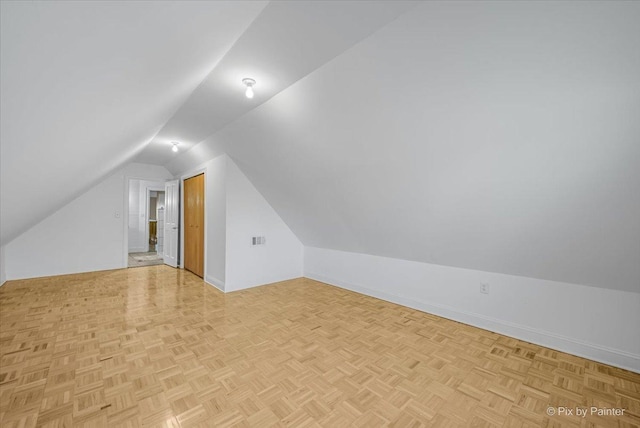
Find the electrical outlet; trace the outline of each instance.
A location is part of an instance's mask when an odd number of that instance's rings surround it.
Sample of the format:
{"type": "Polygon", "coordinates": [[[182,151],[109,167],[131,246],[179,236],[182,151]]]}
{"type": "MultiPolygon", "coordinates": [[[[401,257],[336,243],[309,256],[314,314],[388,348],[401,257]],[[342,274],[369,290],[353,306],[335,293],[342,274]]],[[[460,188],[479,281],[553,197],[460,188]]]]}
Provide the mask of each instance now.
{"type": "Polygon", "coordinates": [[[485,294],[489,294],[490,292],[490,287],[488,282],[481,282],[480,285],[480,293],[485,294]]]}
{"type": "Polygon", "coordinates": [[[251,246],[264,245],[266,244],[266,240],[264,236],[255,236],[251,238],[251,246]]]}

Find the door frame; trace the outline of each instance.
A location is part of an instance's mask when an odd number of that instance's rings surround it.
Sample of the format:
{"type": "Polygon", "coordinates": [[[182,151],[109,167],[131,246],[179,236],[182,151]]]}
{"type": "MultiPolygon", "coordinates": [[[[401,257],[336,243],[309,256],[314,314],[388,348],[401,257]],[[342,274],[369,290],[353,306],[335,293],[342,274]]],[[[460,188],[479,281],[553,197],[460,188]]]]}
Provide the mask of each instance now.
{"type": "MultiPolygon", "coordinates": [[[[123,200],[123,209],[121,215],[123,219],[123,251],[122,268],[128,268],[129,246],[129,235],[128,231],[129,227],[129,209],[130,207],[129,202],[130,180],[137,180],[159,182],[164,182],[168,179],[156,178],[152,178],[136,175],[132,175],[124,174],[124,181],[123,185],[124,189],[123,200]]],[[[147,211],[148,209],[148,199],[147,201],[147,211]]],[[[148,221],[146,226],[148,229],[148,221]]],[[[147,236],[147,243],[148,241],[148,234],[147,236]]]]}
{"type": "Polygon", "coordinates": [[[136,177],[124,175],[123,210],[122,214],[123,220],[123,253],[122,268],[128,268],[129,244],[129,236],[128,232],[129,226],[129,201],[130,179],[137,179],[136,177]]]}
{"type": "MultiPolygon", "coordinates": [[[[149,228],[150,206],[150,192],[153,191],[159,192],[160,191],[165,192],[164,185],[161,190],[158,186],[152,186],[146,186],[146,192],[145,215],[146,219],[145,226],[145,242],[148,249],[149,243],[149,237],[150,233],[149,228]]],[[[156,253],[157,251],[157,244],[156,246],[156,253]]]]}
{"type": "Polygon", "coordinates": [[[180,256],[179,252],[180,238],[179,228],[180,226],[180,201],[179,192],[180,188],[179,179],[173,178],[170,180],[165,181],[165,198],[164,233],[163,252],[162,256],[164,264],[174,268],[180,268],[179,262],[180,256]],[[175,213],[174,204],[177,204],[178,211],[175,213]],[[175,235],[175,241],[173,234],[172,230],[176,230],[175,235]],[[175,227],[169,227],[171,223],[175,227]],[[175,246],[175,253],[172,251],[175,246]],[[173,217],[177,215],[177,220],[173,217]],[[168,200],[171,195],[171,201],[168,200]],[[170,251],[167,253],[167,248],[170,251]],[[171,221],[168,220],[170,216],[171,221]]]}
{"type": "Polygon", "coordinates": [[[184,270],[184,238],[185,234],[184,215],[184,181],[199,175],[204,174],[203,180],[204,222],[204,227],[203,231],[204,237],[203,260],[203,281],[206,281],[207,275],[207,212],[206,183],[206,167],[200,167],[180,176],[179,180],[180,190],[180,225],[179,252],[180,256],[179,261],[179,267],[184,270]]]}

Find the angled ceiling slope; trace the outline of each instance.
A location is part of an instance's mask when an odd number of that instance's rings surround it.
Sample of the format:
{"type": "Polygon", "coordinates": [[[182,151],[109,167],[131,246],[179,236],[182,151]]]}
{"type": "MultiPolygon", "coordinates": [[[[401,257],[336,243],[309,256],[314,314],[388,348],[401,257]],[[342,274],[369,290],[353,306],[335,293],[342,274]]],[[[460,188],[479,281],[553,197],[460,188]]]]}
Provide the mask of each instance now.
{"type": "Polygon", "coordinates": [[[134,157],[161,128],[246,29],[265,6],[266,2],[35,2],[2,1],[1,6],[1,136],[1,228],[0,241],[3,245],[84,191],[115,168],[134,157]]]}
{"type": "Polygon", "coordinates": [[[211,154],[199,151],[207,145],[200,145],[196,150],[189,150],[226,125],[266,101],[279,92],[341,53],[417,4],[409,1],[291,1],[270,3],[209,75],[137,158],[141,162],[160,164],[170,164],[169,168],[176,173],[211,158],[211,154]],[[256,79],[255,96],[252,100],[246,98],[241,80],[247,77],[256,79]],[[168,149],[173,141],[180,142],[180,153],[172,154],[168,149]]]}
{"type": "MultiPolygon", "coordinates": [[[[425,2],[223,129],[191,151],[202,153],[227,152],[305,245],[635,292],[640,292],[640,120],[640,2],[425,2]]],[[[177,162],[168,166],[177,170],[184,165],[177,162]]]]}

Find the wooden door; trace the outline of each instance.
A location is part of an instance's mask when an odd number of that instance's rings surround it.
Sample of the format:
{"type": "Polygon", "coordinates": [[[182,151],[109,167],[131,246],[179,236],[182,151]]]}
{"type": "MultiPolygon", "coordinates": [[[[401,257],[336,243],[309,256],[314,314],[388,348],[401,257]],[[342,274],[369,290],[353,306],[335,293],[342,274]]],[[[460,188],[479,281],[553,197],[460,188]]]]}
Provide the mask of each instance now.
{"type": "Polygon", "coordinates": [[[184,268],[201,277],[204,275],[204,174],[201,174],[184,181],[184,227],[185,231],[184,250],[184,268]]]}

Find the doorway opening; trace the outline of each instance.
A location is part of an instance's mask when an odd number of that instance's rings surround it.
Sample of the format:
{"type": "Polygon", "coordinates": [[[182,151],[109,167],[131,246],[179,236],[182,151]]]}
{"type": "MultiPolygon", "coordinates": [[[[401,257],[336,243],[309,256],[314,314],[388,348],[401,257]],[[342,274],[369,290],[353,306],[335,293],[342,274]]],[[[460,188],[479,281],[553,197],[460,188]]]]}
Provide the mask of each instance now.
{"type": "Polygon", "coordinates": [[[165,188],[163,182],[134,179],[129,179],[128,244],[128,267],[150,266],[163,264],[165,205],[165,188]]]}

